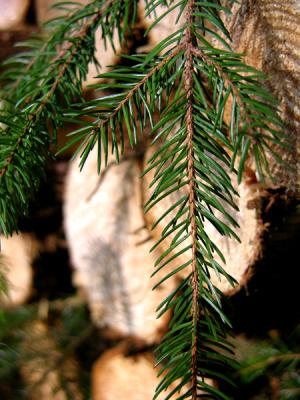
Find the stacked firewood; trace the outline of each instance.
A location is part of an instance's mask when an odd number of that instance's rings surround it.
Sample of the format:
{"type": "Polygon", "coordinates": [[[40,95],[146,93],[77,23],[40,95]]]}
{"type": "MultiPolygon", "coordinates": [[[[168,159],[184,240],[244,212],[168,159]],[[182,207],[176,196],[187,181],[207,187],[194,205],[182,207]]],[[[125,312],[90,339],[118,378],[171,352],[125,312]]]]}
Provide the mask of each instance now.
{"type": "MultiPolygon", "coordinates": [[[[106,168],[97,176],[96,153],[92,152],[82,172],[78,168],[78,160],[70,162],[65,184],[63,201],[64,217],[64,226],[73,272],[73,283],[88,304],[93,322],[110,338],[129,341],[137,350],[158,343],[168,324],[168,315],[157,320],[155,314],[156,306],[179,284],[174,277],[156,291],[151,290],[159,276],[150,279],[156,257],[166,248],[158,248],[154,254],[149,252],[164,227],[158,224],[154,231],[150,227],[168,205],[163,202],[144,217],[143,205],[149,194],[148,188],[151,176],[139,177],[153,149],[145,151],[139,148],[137,152],[127,152],[117,166],[111,158],[106,168]]],[[[278,97],[283,119],[293,147],[281,156],[298,168],[300,106],[297,99],[297,90],[300,86],[300,9],[298,0],[287,0],[275,3],[268,0],[243,0],[234,6],[232,16],[225,21],[233,39],[233,46],[237,51],[245,53],[246,62],[263,70],[267,75],[269,88],[278,97]]],[[[274,165],[274,171],[280,179],[276,187],[270,183],[263,187],[258,183],[255,172],[249,168],[241,185],[235,184],[240,196],[236,199],[240,212],[235,216],[240,226],[238,234],[241,239],[241,243],[219,237],[211,226],[206,227],[227,259],[226,269],[239,283],[234,290],[226,282],[213,277],[215,284],[229,296],[249,283],[258,263],[264,258],[264,242],[268,234],[268,221],[265,217],[267,209],[273,206],[274,189],[289,194],[294,198],[298,197],[299,174],[296,167],[288,173],[274,165]]],[[[124,399],[150,400],[157,382],[156,373],[153,367],[153,354],[149,351],[128,355],[128,346],[123,345],[104,353],[94,366],[92,375],[93,400],[109,400],[123,395],[124,399]]],[[[41,242],[23,233],[8,239],[2,238],[2,252],[8,261],[9,296],[0,301],[8,306],[24,303],[30,295],[33,277],[32,266],[33,260],[42,249],[41,242]]],[[[0,0],[0,38],[7,31],[14,31],[24,24],[30,7],[35,10],[38,26],[55,15],[56,11],[49,11],[48,7],[56,1],[37,0],[30,5],[28,0],[0,0]]],[[[157,26],[149,35],[147,49],[151,48],[177,28],[174,15],[170,14],[167,20],[157,26]]],[[[97,36],[97,57],[101,63],[100,72],[108,71],[109,65],[117,63],[117,58],[111,48],[105,49],[100,32],[97,36]]],[[[151,24],[151,17],[145,17],[141,11],[139,26],[145,29],[151,24]]],[[[91,66],[86,85],[96,82],[97,71],[91,66]]],[[[117,44],[117,53],[128,52],[124,44],[117,44]]]]}

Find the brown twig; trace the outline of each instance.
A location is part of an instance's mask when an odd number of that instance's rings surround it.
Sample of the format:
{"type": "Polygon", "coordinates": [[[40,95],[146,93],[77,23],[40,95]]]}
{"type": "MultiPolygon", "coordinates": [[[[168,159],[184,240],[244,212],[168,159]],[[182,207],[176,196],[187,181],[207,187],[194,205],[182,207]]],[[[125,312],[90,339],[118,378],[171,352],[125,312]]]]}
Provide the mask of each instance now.
{"type": "Polygon", "coordinates": [[[93,129],[90,134],[91,136],[95,134],[103,126],[107,125],[117,114],[123,107],[134,95],[148,80],[168,62],[174,57],[182,50],[185,48],[184,44],[180,44],[172,50],[168,56],[167,56],[158,64],[139,82],[129,91],[124,99],[120,102],[116,108],[106,119],[99,122],[93,129]]]}
{"type": "Polygon", "coordinates": [[[186,18],[187,26],[185,32],[184,42],[185,46],[185,54],[186,60],[184,72],[184,86],[186,91],[187,103],[186,119],[187,133],[188,160],[187,171],[188,176],[189,206],[189,215],[191,227],[190,230],[192,250],[192,285],[193,289],[192,304],[193,332],[192,355],[192,400],[197,400],[197,359],[198,337],[199,300],[199,290],[198,283],[199,277],[197,269],[197,231],[195,206],[195,174],[194,161],[193,138],[194,134],[193,121],[193,37],[192,33],[193,15],[194,0],[189,0],[186,13],[186,18]]]}

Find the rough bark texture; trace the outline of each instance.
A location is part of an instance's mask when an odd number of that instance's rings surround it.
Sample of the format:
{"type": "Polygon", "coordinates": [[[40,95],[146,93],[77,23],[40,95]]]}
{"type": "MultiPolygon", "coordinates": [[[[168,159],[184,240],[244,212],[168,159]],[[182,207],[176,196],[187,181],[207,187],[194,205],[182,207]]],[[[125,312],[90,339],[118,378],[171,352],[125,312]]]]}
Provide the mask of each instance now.
{"type": "Polygon", "coordinates": [[[281,152],[282,156],[293,169],[289,171],[285,166],[280,168],[278,164],[273,163],[273,172],[278,178],[277,186],[284,186],[290,191],[291,195],[299,198],[299,149],[300,109],[298,95],[300,84],[300,0],[283,0],[279,1],[265,0],[243,0],[242,2],[235,4],[232,10],[233,15],[227,17],[226,23],[233,40],[233,48],[238,52],[245,53],[245,62],[264,72],[267,78],[267,85],[271,91],[280,102],[280,108],[285,125],[285,131],[291,145],[291,150],[281,152]]]}
{"type": "Polygon", "coordinates": [[[158,305],[175,286],[175,282],[170,280],[158,290],[151,291],[158,277],[150,279],[155,261],[157,256],[149,251],[153,244],[145,225],[143,216],[140,174],[141,168],[136,158],[125,159],[117,166],[110,159],[108,167],[101,172],[100,178],[97,174],[97,152],[92,151],[82,172],[79,172],[77,160],[72,164],[67,178],[65,200],[65,225],[67,237],[70,246],[71,260],[76,272],[74,279],[75,285],[84,288],[92,314],[92,318],[97,325],[110,328],[119,336],[134,336],[148,343],[154,342],[159,339],[161,329],[166,325],[166,317],[156,320],[155,311],[158,305]]]}

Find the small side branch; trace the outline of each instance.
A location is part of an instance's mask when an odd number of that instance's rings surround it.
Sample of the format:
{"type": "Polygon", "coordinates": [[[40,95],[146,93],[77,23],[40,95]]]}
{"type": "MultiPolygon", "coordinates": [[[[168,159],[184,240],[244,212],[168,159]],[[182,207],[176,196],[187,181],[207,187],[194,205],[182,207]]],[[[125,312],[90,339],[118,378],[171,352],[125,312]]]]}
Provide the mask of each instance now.
{"type": "MultiPolygon", "coordinates": [[[[246,109],[245,110],[245,106],[238,89],[235,84],[230,77],[222,68],[219,64],[215,62],[208,56],[199,48],[193,47],[192,50],[193,55],[205,61],[207,65],[213,66],[215,68],[219,75],[224,81],[227,85],[231,87],[232,93],[235,96],[237,103],[239,106],[244,115],[244,119],[250,127],[251,125],[251,119],[246,109]]],[[[249,135],[250,139],[254,140],[252,135],[250,133],[249,135]]]]}
{"type": "MultiPolygon", "coordinates": [[[[30,114],[28,118],[28,122],[26,126],[18,139],[14,148],[0,172],[0,179],[4,176],[7,171],[9,166],[13,163],[15,156],[24,139],[28,133],[31,127],[33,122],[37,120],[39,116],[45,107],[49,102],[57,89],[62,79],[76,55],[81,48],[82,42],[93,26],[95,24],[99,21],[102,15],[103,11],[102,9],[95,14],[93,18],[89,19],[82,27],[78,33],[75,37],[81,39],[76,42],[75,43],[74,47],[66,61],[60,65],[58,74],[50,89],[47,94],[41,102],[34,114],[30,114]]],[[[70,50],[70,46],[66,46],[66,48],[60,52],[57,59],[62,59],[66,56],[68,51],[70,50]]],[[[109,2],[108,7],[111,2],[109,2]]]]}
{"type": "Polygon", "coordinates": [[[146,82],[157,72],[164,67],[165,63],[166,64],[182,51],[186,46],[183,44],[179,44],[174,50],[159,63],[140,81],[130,90],[122,101],[118,105],[114,110],[106,119],[99,122],[91,132],[89,136],[93,136],[100,129],[104,126],[108,124],[122,109],[146,82]]]}

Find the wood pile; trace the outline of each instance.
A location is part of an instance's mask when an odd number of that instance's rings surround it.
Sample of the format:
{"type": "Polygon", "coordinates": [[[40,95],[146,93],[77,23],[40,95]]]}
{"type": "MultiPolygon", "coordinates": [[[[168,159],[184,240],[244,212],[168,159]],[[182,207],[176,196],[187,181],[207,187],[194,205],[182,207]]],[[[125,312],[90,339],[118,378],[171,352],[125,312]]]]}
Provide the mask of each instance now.
{"type": "MultiPolygon", "coordinates": [[[[145,152],[126,155],[117,166],[111,157],[106,168],[97,176],[96,150],[91,153],[82,172],[78,168],[78,159],[70,163],[65,185],[63,201],[64,215],[64,227],[73,270],[73,284],[87,301],[93,322],[108,337],[118,341],[129,338],[140,347],[157,344],[168,325],[169,315],[157,320],[155,314],[156,307],[179,283],[174,278],[153,292],[152,288],[159,277],[150,278],[155,260],[168,245],[168,241],[154,253],[148,253],[159,237],[163,227],[160,223],[154,231],[150,228],[158,218],[179,196],[175,193],[144,217],[143,206],[149,195],[148,187],[151,180],[151,172],[140,180],[140,175],[154,149],[145,152]]],[[[300,0],[284,0],[275,4],[269,0],[243,0],[232,7],[233,15],[225,21],[233,39],[233,46],[237,51],[245,53],[245,61],[265,72],[268,79],[267,85],[279,100],[286,131],[293,149],[281,155],[285,160],[296,167],[289,172],[273,165],[280,183],[275,186],[269,182],[263,188],[257,181],[255,171],[248,171],[241,185],[235,187],[240,195],[235,199],[241,212],[233,214],[241,226],[238,231],[241,243],[221,238],[208,222],[205,226],[227,259],[225,270],[237,280],[238,286],[233,290],[227,281],[213,276],[214,284],[229,296],[248,283],[265,254],[265,240],[268,235],[269,220],[265,218],[266,210],[273,207],[274,190],[283,190],[294,198],[299,198],[299,133],[300,109],[297,90],[300,86],[300,0]]],[[[149,351],[127,356],[125,346],[120,346],[104,353],[95,363],[92,374],[93,400],[123,399],[150,400],[157,384],[156,372],[153,367],[153,354],[149,351]]],[[[7,279],[11,283],[9,297],[1,300],[1,304],[11,305],[24,304],[30,296],[33,276],[32,262],[42,247],[56,250],[59,246],[54,234],[38,243],[26,234],[22,233],[9,239],[1,238],[3,257],[8,260],[7,279]]],[[[24,0],[0,0],[0,31],[13,32],[24,23],[29,9],[29,2],[24,0]]],[[[172,12],[163,23],[157,25],[149,35],[146,49],[150,49],[179,26],[172,12]]],[[[110,47],[105,47],[99,31],[96,42],[96,57],[101,63],[100,73],[107,71],[110,65],[117,63],[118,59],[110,47]]],[[[55,1],[35,0],[34,4],[38,25],[55,16],[58,11],[49,11],[48,7],[55,1]]],[[[30,364],[22,372],[25,381],[32,382],[40,379],[43,369],[37,374],[29,374],[30,364]]],[[[153,22],[153,17],[147,17],[140,11],[140,25],[145,29],[153,22]]],[[[96,82],[97,70],[91,66],[85,86],[96,82]]],[[[49,389],[45,388],[30,398],[50,399],[49,389]]],[[[39,331],[47,336],[47,328],[43,326],[32,327],[32,331],[39,331]]],[[[125,50],[125,44],[117,44],[117,54],[125,50]]],[[[55,343],[50,350],[57,357],[55,343]]],[[[64,399],[64,395],[58,393],[56,399],[64,399]]],[[[50,375],[55,382],[58,375],[50,375]]]]}

